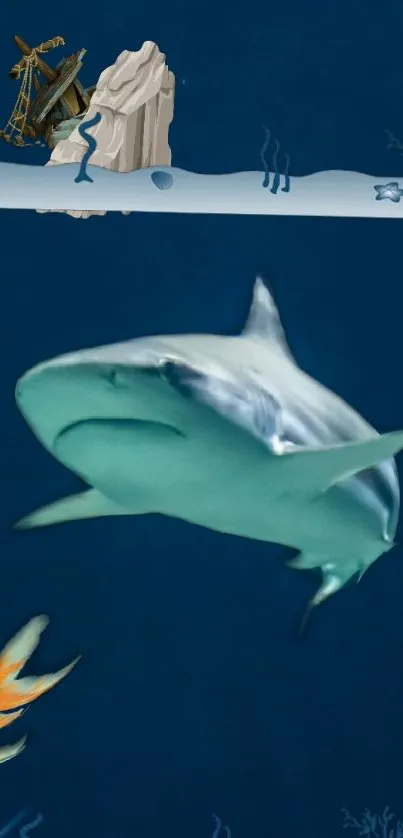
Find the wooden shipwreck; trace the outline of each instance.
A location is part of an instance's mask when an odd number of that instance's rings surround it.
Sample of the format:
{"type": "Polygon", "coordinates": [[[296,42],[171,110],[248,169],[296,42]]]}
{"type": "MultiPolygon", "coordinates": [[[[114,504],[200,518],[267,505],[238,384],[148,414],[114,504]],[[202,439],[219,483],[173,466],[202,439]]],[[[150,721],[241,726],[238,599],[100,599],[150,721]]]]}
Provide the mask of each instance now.
{"type": "Polygon", "coordinates": [[[81,118],[87,112],[94,87],[85,89],[79,81],[78,76],[86,50],[82,49],[78,52],[65,58],[53,69],[40,57],[54,48],[65,44],[64,39],[59,36],[47,41],[32,49],[16,34],[13,39],[22,53],[22,57],[12,68],[9,74],[11,78],[21,81],[20,90],[11,115],[0,136],[7,142],[22,146],[43,140],[52,148],[55,144],[54,131],[64,122],[81,118]]]}

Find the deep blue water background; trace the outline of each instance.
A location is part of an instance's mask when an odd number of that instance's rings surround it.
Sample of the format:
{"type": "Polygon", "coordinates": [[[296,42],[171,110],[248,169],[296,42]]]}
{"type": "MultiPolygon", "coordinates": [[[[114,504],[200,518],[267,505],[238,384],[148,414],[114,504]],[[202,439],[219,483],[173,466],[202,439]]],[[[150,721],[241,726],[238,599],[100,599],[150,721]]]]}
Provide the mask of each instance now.
{"type": "MultiPolygon", "coordinates": [[[[81,664],[60,686],[33,705],[24,719],[1,733],[1,744],[28,732],[31,741],[23,755],[0,767],[0,827],[24,805],[45,816],[37,838],[211,838],[213,811],[231,825],[234,838],[339,836],[343,830],[340,808],[382,810],[387,803],[403,818],[402,775],[403,729],[403,550],[399,547],[373,567],[360,584],[343,591],[317,611],[307,636],[299,640],[294,629],[317,580],[283,567],[284,550],[220,535],[160,517],[95,521],[24,534],[12,532],[12,522],[38,506],[79,489],[79,483],[40,447],[15,409],[13,393],[16,377],[36,362],[67,350],[154,333],[192,331],[237,333],[246,315],[254,276],[260,270],[271,282],[296,359],[307,371],[338,392],[381,431],[403,428],[403,398],[401,221],[117,214],[80,222],[65,216],[1,211],[0,226],[2,288],[0,342],[1,400],[0,639],[6,641],[32,614],[48,613],[52,621],[28,671],[50,671],[82,652],[81,664]]],[[[60,34],[67,47],[47,57],[53,66],[64,52],[88,48],[81,79],[90,86],[123,49],[137,49],[146,38],[157,41],[177,79],[174,121],[170,135],[174,166],[210,173],[257,169],[265,124],[276,133],[290,153],[293,175],[331,168],[403,176],[403,160],[386,148],[385,127],[403,138],[403,6],[400,0],[278,3],[250,0],[245,6],[214,0],[84,4],[75,0],[46,7],[24,1],[1,9],[0,109],[5,122],[18,88],[6,75],[19,56],[11,38],[15,31],[33,45],[60,34]]],[[[47,157],[39,148],[18,150],[2,145],[1,160],[42,164],[47,157]]]]}

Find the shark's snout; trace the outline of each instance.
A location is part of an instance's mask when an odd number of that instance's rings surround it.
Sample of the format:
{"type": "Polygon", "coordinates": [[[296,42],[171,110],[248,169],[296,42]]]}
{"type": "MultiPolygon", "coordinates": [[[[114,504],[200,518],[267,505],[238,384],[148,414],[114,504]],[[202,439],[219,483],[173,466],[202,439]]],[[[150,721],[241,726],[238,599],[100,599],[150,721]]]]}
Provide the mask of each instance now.
{"type": "Polygon", "coordinates": [[[92,429],[92,438],[99,438],[99,434],[111,433],[118,423],[123,423],[125,437],[131,422],[131,431],[144,432],[145,424],[166,426],[171,432],[182,433],[185,410],[172,365],[165,361],[140,367],[114,363],[113,359],[103,362],[90,360],[77,362],[74,356],[66,356],[61,359],[37,366],[22,376],[17,383],[15,393],[16,401],[20,411],[42,444],[57,457],[73,438],[81,441],[92,429]]]}
{"type": "Polygon", "coordinates": [[[128,491],[127,487],[136,479],[148,485],[149,480],[155,485],[163,483],[164,474],[171,474],[178,444],[183,442],[182,401],[169,382],[165,379],[159,366],[139,368],[110,363],[52,363],[30,370],[19,380],[16,387],[16,398],[19,408],[39,440],[57,459],[91,485],[104,490],[106,494],[117,498],[128,491]]]}
{"type": "Polygon", "coordinates": [[[46,447],[53,451],[55,441],[63,429],[81,420],[92,417],[107,418],[114,416],[110,395],[114,392],[113,371],[111,367],[96,368],[92,365],[58,365],[51,363],[34,368],[21,377],[17,383],[15,394],[17,404],[24,417],[34,432],[46,447]]]}

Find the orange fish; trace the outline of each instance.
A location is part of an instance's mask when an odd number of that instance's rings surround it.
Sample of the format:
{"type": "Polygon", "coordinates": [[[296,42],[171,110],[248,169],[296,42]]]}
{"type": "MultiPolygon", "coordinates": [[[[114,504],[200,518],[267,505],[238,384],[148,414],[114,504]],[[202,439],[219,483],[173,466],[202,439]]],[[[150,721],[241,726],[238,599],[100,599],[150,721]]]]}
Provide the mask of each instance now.
{"type": "MultiPolygon", "coordinates": [[[[0,653],[0,711],[6,711],[13,710],[14,712],[0,712],[0,728],[9,725],[24,713],[27,705],[52,688],[69,673],[78,661],[80,656],[76,658],[67,666],[57,672],[37,677],[33,676],[20,678],[17,677],[40,642],[40,635],[47,626],[49,621],[46,616],[42,615],[32,619],[11,639],[0,653]]],[[[13,745],[0,748],[0,763],[10,759],[19,754],[25,748],[26,736],[13,745]]]]}

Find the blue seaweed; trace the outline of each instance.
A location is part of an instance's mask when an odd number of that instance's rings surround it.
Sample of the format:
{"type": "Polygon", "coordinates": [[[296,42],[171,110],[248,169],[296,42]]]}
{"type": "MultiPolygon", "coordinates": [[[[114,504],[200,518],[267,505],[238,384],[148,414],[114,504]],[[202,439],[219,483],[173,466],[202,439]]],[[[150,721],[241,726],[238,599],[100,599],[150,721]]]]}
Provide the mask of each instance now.
{"type": "MultiPolygon", "coordinates": [[[[0,831],[0,838],[3,838],[13,832],[20,822],[26,819],[28,815],[28,810],[26,809],[21,811],[8,822],[0,831]]],[[[19,834],[20,838],[28,838],[29,833],[43,822],[43,816],[39,813],[34,820],[22,826],[19,830],[19,834]]]]}
{"type": "Polygon", "coordinates": [[[385,129],[385,133],[386,133],[388,137],[388,141],[387,148],[388,150],[393,149],[399,152],[400,156],[403,156],[403,145],[399,139],[394,135],[390,129],[385,129]]]}
{"type": "Polygon", "coordinates": [[[27,810],[21,810],[18,814],[11,819],[0,831],[0,838],[5,838],[5,836],[12,832],[17,825],[27,816],[28,812],[27,810]]]}
{"type": "Polygon", "coordinates": [[[160,190],[170,189],[173,184],[173,176],[169,173],[165,171],[159,170],[151,173],[151,179],[154,185],[160,190]]]}
{"type": "Polygon", "coordinates": [[[21,827],[20,832],[20,838],[27,838],[29,833],[43,822],[43,817],[41,813],[38,813],[37,817],[31,822],[21,827]]]}
{"type": "Polygon", "coordinates": [[[231,838],[231,831],[229,827],[227,826],[222,826],[222,824],[221,819],[217,816],[213,814],[213,819],[215,820],[216,826],[216,827],[213,833],[212,838],[219,838],[220,833],[223,829],[225,831],[227,838],[231,838]]]}
{"type": "Polygon", "coordinates": [[[219,838],[219,834],[221,830],[221,821],[219,817],[213,814],[213,816],[212,816],[215,821],[216,825],[216,827],[213,833],[212,838],[219,838]]]}
{"type": "Polygon", "coordinates": [[[285,192],[289,192],[290,190],[290,178],[289,173],[290,157],[287,152],[285,152],[286,164],[284,172],[285,184],[283,188],[282,186],[282,191],[285,192]]]}
{"type": "Polygon", "coordinates": [[[90,158],[96,149],[97,145],[96,139],[87,133],[85,129],[92,127],[99,123],[102,117],[100,113],[96,112],[93,118],[79,125],[78,130],[81,136],[88,144],[88,149],[84,154],[80,164],[80,169],[75,181],[77,183],[85,181],[93,183],[93,179],[87,174],[86,168],[90,158]]]}
{"type": "Polygon", "coordinates": [[[277,138],[274,138],[275,145],[276,147],[272,159],[272,167],[274,171],[274,179],[272,188],[270,190],[272,194],[277,194],[278,189],[280,184],[280,175],[278,167],[278,153],[280,148],[280,144],[277,138]]]}
{"type": "MultiPolygon", "coordinates": [[[[281,173],[284,177],[284,185],[281,190],[286,193],[290,192],[290,177],[289,173],[290,161],[290,157],[288,153],[284,151],[285,162],[285,166],[283,174],[280,170],[278,163],[279,152],[281,148],[279,140],[275,136],[273,139],[275,146],[271,161],[271,166],[274,173],[274,178],[272,187],[270,192],[276,196],[280,185],[281,173]]],[[[267,188],[270,184],[270,169],[267,160],[267,153],[272,137],[271,131],[264,126],[265,138],[261,149],[260,154],[264,169],[264,179],[262,185],[263,188],[267,188]]]]}
{"type": "Polygon", "coordinates": [[[266,152],[271,140],[271,131],[264,127],[265,134],[266,136],[263,144],[261,150],[260,155],[263,165],[265,173],[264,179],[262,184],[263,188],[267,188],[270,183],[270,171],[267,163],[266,156],[266,152]]]}
{"type": "Polygon", "coordinates": [[[359,819],[353,817],[347,809],[342,809],[344,821],[343,828],[351,828],[359,830],[359,835],[375,838],[403,838],[403,820],[396,820],[394,827],[389,826],[390,822],[394,820],[395,816],[387,805],[381,815],[372,814],[369,809],[365,809],[359,819]]]}

